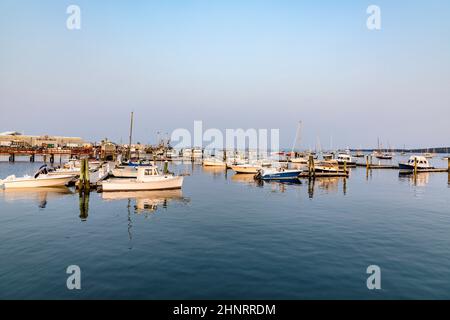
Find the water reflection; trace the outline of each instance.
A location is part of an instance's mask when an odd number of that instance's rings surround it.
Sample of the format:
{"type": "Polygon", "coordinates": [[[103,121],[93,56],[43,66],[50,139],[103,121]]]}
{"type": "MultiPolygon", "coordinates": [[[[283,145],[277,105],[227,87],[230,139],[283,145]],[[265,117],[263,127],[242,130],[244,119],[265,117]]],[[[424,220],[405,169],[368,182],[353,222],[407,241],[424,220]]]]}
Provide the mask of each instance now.
{"type": "Polygon", "coordinates": [[[122,192],[106,192],[102,193],[102,199],[107,201],[120,200],[128,200],[128,208],[131,208],[133,199],[134,201],[134,207],[135,213],[139,214],[145,212],[154,212],[159,208],[157,207],[167,208],[170,202],[175,201],[181,202],[185,203],[191,201],[187,198],[183,197],[181,188],[176,190],[150,191],[122,192]]]}
{"type": "Polygon", "coordinates": [[[417,173],[415,176],[413,173],[409,174],[399,174],[399,180],[401,181],[405,181],[415,186],[423,187],[427,185],[429,183],[430,173],[424,172],[420,172],[422,173],[417,173]]]}
{"type": "Polygon", "coordinates": [[[208,174],[213,175],[213,177],[221,177],[223,174],[226,177],[227,172],[226,167],[222,167],[206,166],[202,166],[202,172],[208,174]]]}
{"type": "Polygon", "coordinates": [[[317,188],[327,194],[334,193],[339,193],[339,181],[343,180],[342,181],[342,191],[343,195],[347,195],[347,178],[343,177],[323,177],[319,178],[313,179],[308,179],[308,195],[311,200],[314,196],[317,188]]]}
{"type": "Polygon", "coordinates": [[[35,188],[13,189],[6,189],[1,192],[0,193],[5,201],[11,202],[23,200],[30,200],[38,202],[38,207],[42,209],[46,208],[48,201],[69,194],[74,194],[71,190],[66,187],[47,187],[45,188],[35,188]]]}

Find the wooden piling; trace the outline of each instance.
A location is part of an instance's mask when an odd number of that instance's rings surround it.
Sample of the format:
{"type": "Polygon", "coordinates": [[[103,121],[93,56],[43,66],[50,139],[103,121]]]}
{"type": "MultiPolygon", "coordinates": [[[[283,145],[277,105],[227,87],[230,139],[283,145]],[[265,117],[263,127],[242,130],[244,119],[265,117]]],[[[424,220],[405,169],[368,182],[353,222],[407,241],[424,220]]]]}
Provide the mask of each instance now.
{"type": "Polygon", "coordinates": [[[414,176],[416,176],[418,171],[418,162],[416,157],[414,160],[414,176]]]}
{"type": "Polygon", "coordinates": [[[164,174],[168,174],[168,161],[166,161],[168,160],[164,161],[164,165],[163,172],[164,174]]]}
{"type": "Polygon", "coordinates": [[[347,173],[347,161],[344,161],[344,173],[347,173]]]}
{"type": "Polygon", "coordinates": [[[450,174],[450,157],[446,160],[448,160],[448,170],[450,174]]]}
{"type": "Polygon", "coordinates": [[[314,160],[313,155],[309,155],[309,159],[308,161],[309,167],[308,165],[309,169],[309,176],[311,177],[315,175],[314,160]]]}

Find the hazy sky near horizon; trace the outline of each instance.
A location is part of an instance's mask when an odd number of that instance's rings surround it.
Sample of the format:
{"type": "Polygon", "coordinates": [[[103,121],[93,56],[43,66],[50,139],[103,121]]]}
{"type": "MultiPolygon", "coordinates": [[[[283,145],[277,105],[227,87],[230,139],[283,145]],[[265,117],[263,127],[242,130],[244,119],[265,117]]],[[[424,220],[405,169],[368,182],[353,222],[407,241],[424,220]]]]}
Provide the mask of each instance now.
{"type": "Polygon", "coordinates": [[[157,131],[170,133],[177,128],[193,129],[193,120],[202,120],[205,128],[280,128],[282,146],[291,147],[299,119],[303,121],[302,145],[307,148],[315,146],[318,140],[323,148],[328,148],[332,137],[334,147],[376,147],[378,136],[385,145],[414,147],[450,145],[450,0],[412,1],[343,1],[231,0],[213,1],[176,0],[128,1],[46,0],[42,1],[0,0],[0,131],[17,130],[25,133],[80,136],[91,141],[107,137],[118,142],[127,141],[130,110],[135,112],[135,141],[155,143],[157,131]],[[366,9],[371,3],[381,7],[382,30],[368,31],[366,9]],[[81,30],[68,30],[66,7],[76,3],[81,9],[81,30]]]}

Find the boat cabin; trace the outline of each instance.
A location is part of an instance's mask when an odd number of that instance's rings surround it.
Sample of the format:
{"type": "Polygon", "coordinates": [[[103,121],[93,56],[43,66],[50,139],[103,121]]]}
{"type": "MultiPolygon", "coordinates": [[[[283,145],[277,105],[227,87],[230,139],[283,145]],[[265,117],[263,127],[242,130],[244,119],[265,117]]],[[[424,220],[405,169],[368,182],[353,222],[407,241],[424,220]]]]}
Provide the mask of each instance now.
{"type": "Polygon", "coordinates": [[[160,176],[159,170],[158,170],[157,166],[145,166],[147,167],[141,166],[143,167],[138,167],[137,179],[141,181],[153,176],[160,176]]]}
{"type": "Polygon", "coordinates": [[[408,164],[414,166],[415,164],[416,159],[417,161],[418,166],[423,167],[427,167],[429,166],[429,162],[425,157],[421,156],[411,156],[408,161],[408,164]]]}
{"type": "Polygon", "coordinates": [[[337,158],[337,160],[341,162],[345,161],[347,162],[351,162],[352,159],[350,155],[346,154],[339,154],[337,158]]]}

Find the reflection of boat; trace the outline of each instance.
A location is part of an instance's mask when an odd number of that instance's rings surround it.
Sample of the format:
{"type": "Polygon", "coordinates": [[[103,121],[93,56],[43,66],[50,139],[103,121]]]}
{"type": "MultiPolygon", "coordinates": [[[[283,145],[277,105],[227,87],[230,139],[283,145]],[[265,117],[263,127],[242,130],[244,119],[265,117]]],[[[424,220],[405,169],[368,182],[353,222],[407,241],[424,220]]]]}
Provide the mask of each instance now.
{"type": "Polygon", "coordinates": [[[46,187],[30,188],[26,188],[6,189],[2,192],[0,194],[3,195],[4,199],[8,201],[23,200],[36,199],[40,201],[49,199],[50,198],[55,198],[59,196],[65,195],[72,194],[71,190],[64,186],[62,187],[46,187]]]}
{"type": "Polygon", "coordinates": [[[290,180],[297,179],[300,173],[304,172],[303,171],[302,169],[296,169],[274,168],[264,168],[266,169],[261,169],[256,176],[258,178],[264,180],[290,180]]]}
{"type": "Polygon", "coordinates": [[[102,194],[102,199],[107,201],[122,200],[131,199],[135,199],[136,203],[136,209],[141,210],[149,210],[153,211],[156,210],[158,205],[166,205],[170,201],[184,201],[188,199],[182,197],[182,192],[179,188],[175,190],[144,191],[117,192],[108,192],[102,194]]]}
{"type": "Polygon", "coordinates": [[[408,161],[407,163],[399,163],[399,168],[402,170],[414,170],[417,163],[417,169],[432,169],[433,167],[431,166],[426,158],[422,156],[411,156],[408,161]]]}
{"type": "Polygon", "coordinates": [[[238,182],[248,182],[250,183],[255,182],[255,175],[253,174],[236,174],[231,177],[232,182],[233,181],[238,182]]]}
{"type": "Polygon", "coordinates": [[[34,176],[26,176],[18,178],[16,176],[12,175],[3,180],[0,180],[0,185],[3,185],[5,189],[18,188],[27,188],[50,187],[55,187],[64,186],[70,182],[74,177],[71,175],[60,175],[52,176],[48,174],[48,170],[46,165],[42,165],[39,169],[34,176]]]}
{"type": "Polygon", "coordinates": [[[129,191],[152,190],[177,189],[182,188],[183,177],[170,174],[160,174],[156,166],[151,166],[147,167],[138,167],[137,179],[109,179],[102,182],[102,191],[129,191]]]}
{"type": "Polygon", "coordinates": [[[225,167],[226,165],[227,164],[223,161],[217,158],[213,157],[202,160],[204,161],[203,162],[203,166],[220,167],[225,167]]]}

